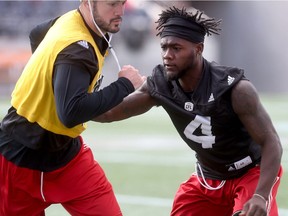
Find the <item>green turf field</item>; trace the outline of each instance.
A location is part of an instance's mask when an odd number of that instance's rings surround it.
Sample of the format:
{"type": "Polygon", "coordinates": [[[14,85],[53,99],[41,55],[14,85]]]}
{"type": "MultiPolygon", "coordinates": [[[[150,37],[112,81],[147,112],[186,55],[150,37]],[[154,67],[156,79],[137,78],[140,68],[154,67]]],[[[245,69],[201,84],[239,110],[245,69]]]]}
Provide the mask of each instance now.
{"type": "MultiPolygon", "coordinates": [[[[181,182],[187,179],[194,170],[194,154],[179,137],[171,123],[166,113],[160,108],[154,108],[146,114],[120,122],[106,124],[96,123],[89,123],[88,129],[84,132],[83,137],[86,142],[93,150],[96,160],[101,164],[114,187],[114,189],[125,216],[168,216],[169,214],[174,194],[181,182]]],[[[288,172],[288,96],[262,95],[261,98],[264,105],[269,113],[280,136],[284,150],[282,161],[284,171],[288,172]]],[[[284,172],[278,195],[278,203],[280,210],[280,216],[284,216],[288,215],[288,191],[287,189],[288,175],[284,172]]],[[[55,205],[48,208],[46,214],[48,216],[68,216],[69,214],[59,205],[55,205]]],[[[4,115],[8,106],[7,101],[0,101],[0,117],[4,115]]]]}

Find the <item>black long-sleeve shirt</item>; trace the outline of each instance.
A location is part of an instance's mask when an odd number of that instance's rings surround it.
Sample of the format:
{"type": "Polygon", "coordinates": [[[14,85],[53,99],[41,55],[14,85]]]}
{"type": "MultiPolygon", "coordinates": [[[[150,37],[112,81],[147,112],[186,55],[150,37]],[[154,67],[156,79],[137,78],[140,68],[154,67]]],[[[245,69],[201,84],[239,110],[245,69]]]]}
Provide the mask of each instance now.
{"type": "MultiPolygon", "coordinates": [[[[107,111],[121,102],[125,96],[126,96],[135,90],[132,84],[127,78],[120,78],[101,90],[88,93],[87,90],[98,69],[98,60],[90,43],[89,48],[82,46],[81,43],[75,42],[64,49],[59,53],[54,64],[53,77],[52,83],[54,91],[56,107],[59,118],[66,127],[73,127],[78,124],[86,122],[107,111]]],[[[79,151],[81,145],[79,137],[73,138],[66,136],[53,133],[42,128],[36,123],[32,123],[17,114],[15,108],[11,107],[1,123],[0,128],[0,153],[8,160],[20,166],[43,171],[51,171],[61,167],[68,163],[79,151]]],[[[55,22],[57,18],[39,25],[30,32],[30,41],[33,53],[49,29],[55,22]]],[[[90,31],[103,56],[108,47],[106,41],[91,30],[90,31]]]]}

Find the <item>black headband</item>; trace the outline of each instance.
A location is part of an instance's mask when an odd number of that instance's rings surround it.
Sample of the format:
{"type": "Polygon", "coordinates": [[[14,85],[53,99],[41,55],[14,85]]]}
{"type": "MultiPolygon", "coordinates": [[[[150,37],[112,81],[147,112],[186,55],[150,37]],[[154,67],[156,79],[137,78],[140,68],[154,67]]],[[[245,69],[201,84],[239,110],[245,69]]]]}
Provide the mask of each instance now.
{"type": "Polygon", "coordinates": [[[162,38],[166,36],[173,36],[177,37],[196,43],[204,42],[205,35],[206,33],[204,28],[195,22],[189,21],[185,19],[178,17],[172,17],[174,18],[169,18],[167,22],[163,25],[163,29],[161,33],[160,32],[160,37],[162,38]]]}

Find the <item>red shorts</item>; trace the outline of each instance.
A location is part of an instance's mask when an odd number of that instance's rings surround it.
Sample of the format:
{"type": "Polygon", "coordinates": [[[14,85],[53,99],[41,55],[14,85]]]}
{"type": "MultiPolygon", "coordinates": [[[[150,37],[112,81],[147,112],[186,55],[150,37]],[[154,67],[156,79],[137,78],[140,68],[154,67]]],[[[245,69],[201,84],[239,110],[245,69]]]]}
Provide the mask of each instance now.
{"type": "Polygon", "coordinates": [[[99,164],[94,159],[91,150],[87,145],[83,144],[79,153],[71,162],[64,167],[52,172],[42,172],[19,167],[8,161],[4,157],[0,155],[0,216],[36,216],[45,215],[44,209],[54,203],[61,203],[64,208],[73,216],[118,216],[122,215],[120,208],[114,194],[112,187],[99,164]]]}
{"type": "MultiPolygon", "coordinates": [[[[243,206],[252,196],[258,183],[260,172],[260,167],[256,166],[249,171],[242,177],[235,179],[226,181],[223,187],[217,190],[210,190],[203,187],[199,182],[195,174],[192,175],[189,180],[181,184],[175,196],[171,214],[171,216],[201,216],[205,215],[222,216],[230,216],[237,212],[242,210],[243,206]]],[[[276,195],[282,174],[282,168],[281,168],[272,190],[272,199],[267,209],[270,209],[268,216],[278,216],[278,211],[276,201],[276,195]]],[[[206,179],[206,182],[213,187],[217,187],[222,181],[206,179]]]]}

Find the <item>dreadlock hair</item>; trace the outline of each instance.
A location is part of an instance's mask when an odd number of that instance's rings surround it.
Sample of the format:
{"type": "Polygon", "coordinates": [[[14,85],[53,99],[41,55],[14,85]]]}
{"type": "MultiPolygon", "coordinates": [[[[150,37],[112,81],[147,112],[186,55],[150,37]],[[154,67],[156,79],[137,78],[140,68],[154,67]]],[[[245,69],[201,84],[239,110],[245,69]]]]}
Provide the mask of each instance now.
{"type": "Polygon", "coordinates": [[[213,34],[219,35],[220,33],[218,32],[222,29],[218,27],[221,24],[222,20],[217,21],[213,18],[211,18],[204,14],[204,12],[196,9],[196,13],[190,12],[187,11],[186,8],[179,9],[174,6],[173,6],[164,11],[159,15],[160,17],[156,23],[158,23],[156,29],[158,32],[156,36],[161,35],[163,29],[165,24],[168,20],[170,18],[177,17],[196,23],[204,29],[206,35],[209,36],[213,34]]]}

